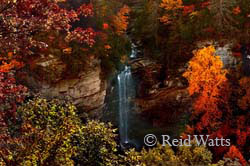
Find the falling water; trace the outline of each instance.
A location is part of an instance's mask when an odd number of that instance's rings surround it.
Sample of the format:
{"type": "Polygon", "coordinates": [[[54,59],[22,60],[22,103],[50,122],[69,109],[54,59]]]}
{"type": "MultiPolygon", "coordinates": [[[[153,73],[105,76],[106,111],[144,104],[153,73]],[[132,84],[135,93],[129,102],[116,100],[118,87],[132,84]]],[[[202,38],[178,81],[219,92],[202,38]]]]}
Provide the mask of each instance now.
{"type": "MultiPolygon", "coordinates": [[[[129,113],[131,110],[133,105],[132,100],[134,98],[135,94],[135,86],[134,81],[132,77],[131,70],[130,66],[125,66],[124,70],[117,76],[118,82],[119,103],[119,128],[120,138],[121,144],[128,144],[129,142],[129,135],[128,131],[129,125],[129,113]]],[[[130,58],[135,58],[136,56],[136,51],[134,47],[132,47],[132,52],[130,58]]]]}
{"type": "Polygon", "coordinates": [[[137,52],[136,46],[133,42],[131,45],[132,45],[132,54],[131,52],[130,58],[136,58],[137,52]]]}
{"type": "Polygon", "coordinates": [[[132,88],[133,86],[133,81],[132,79],[130,66],[125,66],[125,69],[117,76],[118,80],[118,85],[119,91],[118,89],[119,97],[119,128],[121,143],[125,143],[126,145],[129,141],[128,136],[128,130],[129,118],[128,118],[132,103],[131,102],[131,98],[133,97],[133,93],[134,89],[132,88]]]}

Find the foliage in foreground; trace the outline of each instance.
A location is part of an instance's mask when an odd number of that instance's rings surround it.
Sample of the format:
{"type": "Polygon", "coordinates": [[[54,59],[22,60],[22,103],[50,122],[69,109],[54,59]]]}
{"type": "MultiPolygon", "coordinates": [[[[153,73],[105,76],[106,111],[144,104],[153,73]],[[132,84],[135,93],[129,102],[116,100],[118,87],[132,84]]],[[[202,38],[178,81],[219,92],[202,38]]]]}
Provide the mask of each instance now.
{"type": "Polygon", "coordinates": [[[19,121],[16,125],[9,129],[12,135],[12,142],[6,142],[6,148],[1,149],[1,165],[18,165],[22,166],[41,165],[73,165],[74,161],[70,158],[75,155],[77,146],[71,146],[72,137],[75,133],[79,132],[80,128],[80,122],[79,118],[75,115],[75,107],[71,105],[63,103],[59,103],[59,101],[55,100],[48,102],[44,99],[36,99],[29,102],[23,106],[18,109],[18,121],[19,121]]]}
{"type": "Polygon", "coordinates": [[[221,166],[226,163],[238,163],[238,156],[234,146],[226,156],[230,157],[234,156],[233,160],[227,159],[220,161],[216,164],[212,164],[212,153],[206,147],[193,144],[189,147],[181,147],[175,152],[168,146],[163,146],[159,144],[154,148],[147,150],[143,149],[142,151],[138,152],[133,149],[125,152],[125,154],[118,153],[118,149],[115,131],[111,124],[107,124],[96,121],[88,121],[87,124],[83,124],[76,114],[76,110],[73,105],[56,100],[48,101],[44,99],[36,98],[18,109],[18,121],[15,126],[9,127],[8,131],[12,134],[12,139],[5,143],[5,147],[0,149],[0,165],[5,166],[9,165],[32,166],[41,165],[68,166],[77,164],[81,165],[96,166],[133,166],[137,165],[142,166],[165,166],[198,165],[221,166]]]}
{"type": "Polygon", "coordinates": [[[125,162],[130,166],[136,166],[134,165],[143,166],[230,166],[234,165],[236,166],[240,166],[239,160],[235,158],[235,159],[231,160],[230,158],[225,158],[221,160],[214,164],[212,164],[212,154],[206,147],[202,146],[198,146],[194,144],[191,145],[193,146],[187,146],[179,147],[176,153],[168,146],[163,146],[159,144],[158,143],[157,147],[147,150],[143,149],[141,152],[136,152],[135,150],[131,150],[127,152],[126,153],[125,162]]]}
{"type": "Polygon", "coordinates": [[[111,166],[118,165],[118,160],[119,156],[116,154],[117,150],[116,136],[117,135],[113,133],[117,130],[116,129],[112,129],[112,125],[110,124],[101,123],[97,121],[89,121],[87,124],[82,126],[81,129],[80,133],[78,133],[76,138],[78,147],[78,152],[77,163],[84,166],[86,165],[91,166],[111,166]]]}
{"type": "Polygon", "coordinates": [[[110,124],[108,125],[94,121],[90,121],[86,125],[82,124],[76,113],[76,109],[73,105],[61,102],[57,100],[48,101],[44,99],[36,98],[18,109],[18,122],[15,126],[9,127],[8,131],[12,134],[11,140],[1,143],[5,146],[0,149],[0,165],[5,166],[9,165],[32,166],[40,165],[67,166],[73,165],[77,162],[84,165],[115,165],[112,163],[116,161],[113,159],[118,157],[113,154],[118,150],[116,150],[115,134],[110,124]]]}

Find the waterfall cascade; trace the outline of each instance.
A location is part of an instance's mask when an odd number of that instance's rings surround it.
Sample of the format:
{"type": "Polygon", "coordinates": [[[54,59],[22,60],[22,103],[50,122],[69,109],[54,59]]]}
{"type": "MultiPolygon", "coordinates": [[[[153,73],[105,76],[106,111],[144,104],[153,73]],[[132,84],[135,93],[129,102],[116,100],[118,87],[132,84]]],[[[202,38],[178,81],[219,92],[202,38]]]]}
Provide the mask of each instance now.
{"type": "MultiPolygon", "coordinates": [[[[130,66],[125,66],[124,70],[117,76],[118,83],[119,103],[119,128],[120,140],[121,144],[128,144],[129,142],[129,135],[128,131],[129,125],[129,113],[131,110],[133,105],[132,100],[134,98],[135,94],[135,86],[134,81],[132,77],[131,70],[130,66]]],[[[130,57],[133,58],[136,56],[136,50],[132,49],[132,52],[130,57]]]]}

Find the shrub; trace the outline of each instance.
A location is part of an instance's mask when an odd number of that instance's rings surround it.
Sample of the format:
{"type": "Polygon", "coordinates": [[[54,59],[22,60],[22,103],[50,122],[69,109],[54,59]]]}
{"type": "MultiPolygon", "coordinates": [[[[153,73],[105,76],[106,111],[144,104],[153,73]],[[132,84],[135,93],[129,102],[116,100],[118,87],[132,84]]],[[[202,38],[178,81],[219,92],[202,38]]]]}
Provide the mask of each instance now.
{"type": "Polygon", "coordinates": [[[117,144],[115,140],[116,136],[117,135],[115,133],[116,129],[112,129],[112,125],[109,123],[110,124],[101,123],[97,121],[89,121],[87,124],[81,127],[81,132],[77,134],[77,138],[76,143],[78,146],[78,153],[77,162],[81,165],[86,166],[84,165],[93,166],[111,166],[118,165],[118,155],[116,154],[117,150],[117,144]]]}
{"type": "Polygon", "coordinates": [[[48,101],[44,99],[37,98],[17,109],[18,116],[19,122],[13,131],[12,136],[11,142],[6,142],[7,147],[0,150],[1,154],[7,154],[6,156],[1,155],[2,163],[4,165],[18,165],[22,166],[49,165],[59,166],[62,165],[74,165],[74,161],[72,160],[72,156],[76,155],[77,147],[71,145],[72,139],[72,135],[80,131],[80,119],[76,115],[74,106],[70,104],[60,102],[56,100],[48,101]]]}

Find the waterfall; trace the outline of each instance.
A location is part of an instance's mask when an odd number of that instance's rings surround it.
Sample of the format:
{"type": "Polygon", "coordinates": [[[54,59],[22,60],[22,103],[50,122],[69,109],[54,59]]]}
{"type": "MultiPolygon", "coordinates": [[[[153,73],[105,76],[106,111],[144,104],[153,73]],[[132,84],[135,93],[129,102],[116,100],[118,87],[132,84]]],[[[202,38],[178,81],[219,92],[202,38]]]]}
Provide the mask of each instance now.
{"type": "Polygon", "coordinates": [[[128,88],[131,88],[133,83],[132,84],[131,70],[129,66],[125,66],[125,69],[117,76],[118,78],[118,85],[119,91],[118,89],[119,97],[119,128],[121,143],[123,143],[127,144],[129,140],[128,139],[128,114],[131,108],[131,100],[130,100],[132,96],[131,91],[132,90],[128,88]]]}
{"type": "Polygon", "coordinates": [[[131,52],[130,58],[136,58],[137,52],[136,46],[133,42],[131,45],[132,49],[132,54],[131,52]]]}
{"type": "MultiPolygon", "coordinates": [[[[124,70],[117,76],[118,83],[119,103],[119,131],[121,144],[128,144],[129,142],[129,136],[128,132],[129,128],[129,113],[131,110],[133,105],[132,100],[134,98],[135,94],[135,86],[134,81],[132,77],[131,70],[130,66],[125,66],[124,70]]],[[[132,46],[132,52],[130,57],[133,58],[136,56],[136,51],[132,46]]]]}

